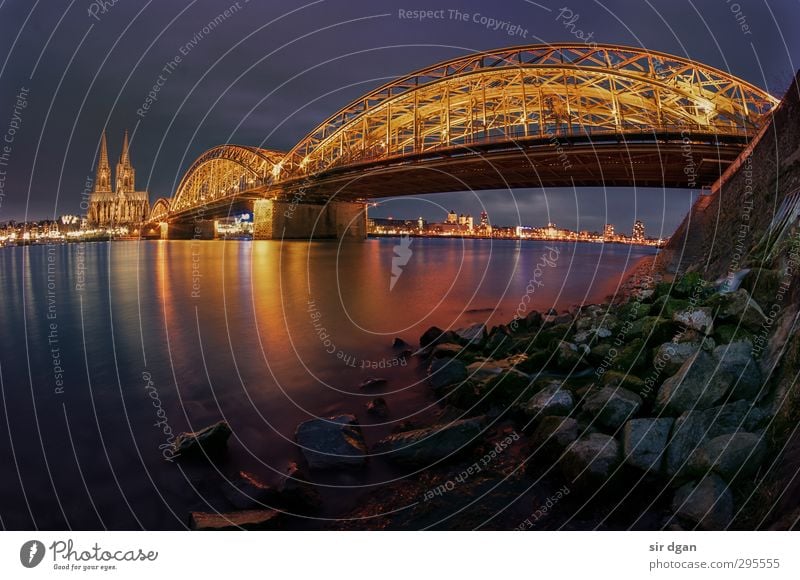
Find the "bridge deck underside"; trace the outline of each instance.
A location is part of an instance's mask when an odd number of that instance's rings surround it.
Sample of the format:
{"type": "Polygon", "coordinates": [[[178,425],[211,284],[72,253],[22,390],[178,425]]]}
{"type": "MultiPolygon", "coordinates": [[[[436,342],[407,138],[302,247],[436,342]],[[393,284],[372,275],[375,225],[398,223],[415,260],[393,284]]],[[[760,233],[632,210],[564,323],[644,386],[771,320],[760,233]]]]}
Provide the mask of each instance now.
{"type": "Polygon", "coordinates": [[[743,149],[743,140],[729,138],[724,141],[698,140],[687,143],[677,139],[643,142],[616,141],[612,143],[563,143],[551,142],[492,149],[473,149],[374,164],[365,164],[323,174],[312,179],[295,180],[272,187],[266,195],[291,197],[299,195],[306,201],[337,199],[345,201],[391,196],[416,195],[455,191],[495,189],[588,186],[627,186],[681,188],[698,188],[712,184],[743,149]]]}
{"type": "Polygon", "coordinates": [[[616,186],[687,188],[699,189],[714,182],[744,148],[744,138],[729,136],[692,136],[692,141],[684,141],[680,135],[667,135],[633,141],[620,138],[601,142],[593,140],[549,140],[451,150],[446,154],[439,153],[357,165],[331,171],[309,178],[292,180],[223,197],[168,216],[170,222],[218,218],[252,210],[252,200],[263,198],[293,199],[307,203],[324,203],[331,200],[360,201],[382,197],[429,194],[454,191],[518,188],[616,186]]]}

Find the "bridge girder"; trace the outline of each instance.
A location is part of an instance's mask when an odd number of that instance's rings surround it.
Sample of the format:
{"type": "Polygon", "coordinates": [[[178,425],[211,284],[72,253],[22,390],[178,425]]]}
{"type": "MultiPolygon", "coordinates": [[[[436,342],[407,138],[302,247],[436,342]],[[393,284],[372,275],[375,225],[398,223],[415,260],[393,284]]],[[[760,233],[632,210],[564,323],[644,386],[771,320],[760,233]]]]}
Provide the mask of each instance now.
{"type": "Polygon", "coordinates": [[[713,68],[667,54],[611,45],[566,44],[525,46],[462,57],[417,72],[379,88],[331,116],[292,149],[276,170],[274,184],[315,175],[355,163],[367,163],[489,143],[535,137],[643,133],[679,133],[684,130],[709,135],[750,136],[779,101],[753,85],[713,68]]]}
{"type": "MultiPolygon", "coordinates": [[[[700,145],[705,159],[723,164],[731,161],[779,102],[759,88],[722,71],[674,55],[615,45],[555,44],[516,47],[468,55],[425,68],[376,89],[332,115],[287,153],[251,147],[224,144],[206,151],[187,170],[165,212],[164,204],[155,203],[150,221],[184,215],[201,206],[221,208],[239,198],[290,195],[313,183],[318,195],[338,195],[341,187],[363,177],[360,187],[350,187],[352,197],[387,189],[376,180],[387,173],[413,181],[411,165],[463,164],[466,185],[503,187],[502,175],[487,181],[481,162],[448,161],[448,157],[470,153],[505,158],[504,149],[517,149],[524,158],[507,167],[521,178],[507,181],[518,187],[593,182],[603,171],[587,170],[576,178],[553,174],[545,179],[536,167],[529,173],[530,164],[558,165],[564,160],[541,155],[543,147],[588,142],[621,154],[612,163],[621,167],[630,141],[650,141],[649,147],[618,177],[654,185],[679,184],[656,165],[666,159],[673,170],[679,160],[681,139],[700,145]],[[656,166],[647,167],[649,157],[656,166]]],[[[601,156],[593,150],[571,154],[583,169],[601,156]]],[[[442,191],[451,186],[443,181],[426,188],[408,181],[408,191],[442,191]]]]}
{"type": "MultiPolygon", "coordinates": [[[[184,175],[169,206],[169,214],[181,213],[206,204],[219,202],[226,199],[234,198],[242,192],[263,186],[269,181],[274,168],[283,157],[285,153],[254,147],[227,144],[212,148],[198,157],[184,175]]],[[[151,221],[155,213],[154,210],[151,214],[151,221]]]]}

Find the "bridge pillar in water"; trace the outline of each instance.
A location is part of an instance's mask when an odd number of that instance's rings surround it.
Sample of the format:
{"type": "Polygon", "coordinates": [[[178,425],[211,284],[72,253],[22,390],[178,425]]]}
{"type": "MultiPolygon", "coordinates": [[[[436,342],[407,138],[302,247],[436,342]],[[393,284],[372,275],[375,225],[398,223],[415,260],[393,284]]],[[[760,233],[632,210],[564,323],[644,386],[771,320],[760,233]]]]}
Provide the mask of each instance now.
{"type": "Polygon", "coordinates": [[[366,206],[362,203],[335,201],[326,204],[294,203],[287,201],[263,199],[255,201],[253,209],[253,239],[339,239],[362,240],[366,238],[366,206]]]}

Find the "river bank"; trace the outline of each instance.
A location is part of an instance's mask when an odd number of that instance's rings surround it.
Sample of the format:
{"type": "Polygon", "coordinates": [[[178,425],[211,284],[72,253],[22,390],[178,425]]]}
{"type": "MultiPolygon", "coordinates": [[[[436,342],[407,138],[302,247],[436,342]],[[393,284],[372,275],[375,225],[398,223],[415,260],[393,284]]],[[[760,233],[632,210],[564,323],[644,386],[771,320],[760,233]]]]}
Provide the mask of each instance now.
{"type": "MultiPolygon", "coordinates": [[[[391,434],[368,446],[354,413],[314,419],[299,424],[294,437],[305,461],[292,467],[281,489],[239,481],[233,488],[261,491],[243,502],[249,511],[193,512],[188,519],[194,528],[457,529],[714,529],[749,528],[774,443],[771,428],[777,413],[776,397],[763,368],[769,350],[754,347],[771,338],[760,334],[767,318],[756,298],[768,295],[745,276],[741,288],[725,293],[695,273],[659,283],[641,263],[624,299],[562,311],[532,312],[488,329],[484,324],[449,330],[432,327],[420,337],[418,346],[395,341],[398,354],[427,374],[423,388],[439,410],[426,421],[397,421],[391,434]],[[342,513],[327,513],[316,483],[327,473],[349,473],[354,484],[367,463],[385,461],[403,468],[403,476],[360,492],[356,506],[342,513]]],[[[361,386],[376,395],[366,404],[371,415],[392,421],[392,410],[381,396],[385,373],[361,386]]]]}

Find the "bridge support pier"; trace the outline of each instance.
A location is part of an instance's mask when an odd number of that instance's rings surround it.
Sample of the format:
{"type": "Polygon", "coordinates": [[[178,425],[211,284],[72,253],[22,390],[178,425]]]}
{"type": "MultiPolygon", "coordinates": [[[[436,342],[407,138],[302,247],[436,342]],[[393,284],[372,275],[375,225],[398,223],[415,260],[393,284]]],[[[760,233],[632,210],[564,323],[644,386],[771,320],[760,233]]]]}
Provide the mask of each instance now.
{"type": "Polygon", "coordinates": [[[197,220],[190,222],[173,222],[169,223],[165,222],[160,223],[160,238],[164,240],[186,240],[190,239],[205,240],[210,240],[215,239],[216,229],[214,220],[197,220]]]}
{"type": "Polygon", "coordinates": [[[362,203],[335,201],[326,204],[294,203],[287,201],[262,199],[255,201],[253,209],[254,229],[253,237],[258,240],[273,239],[337,239],[362,240],[366,238],[366,205],[362,203]]]}

